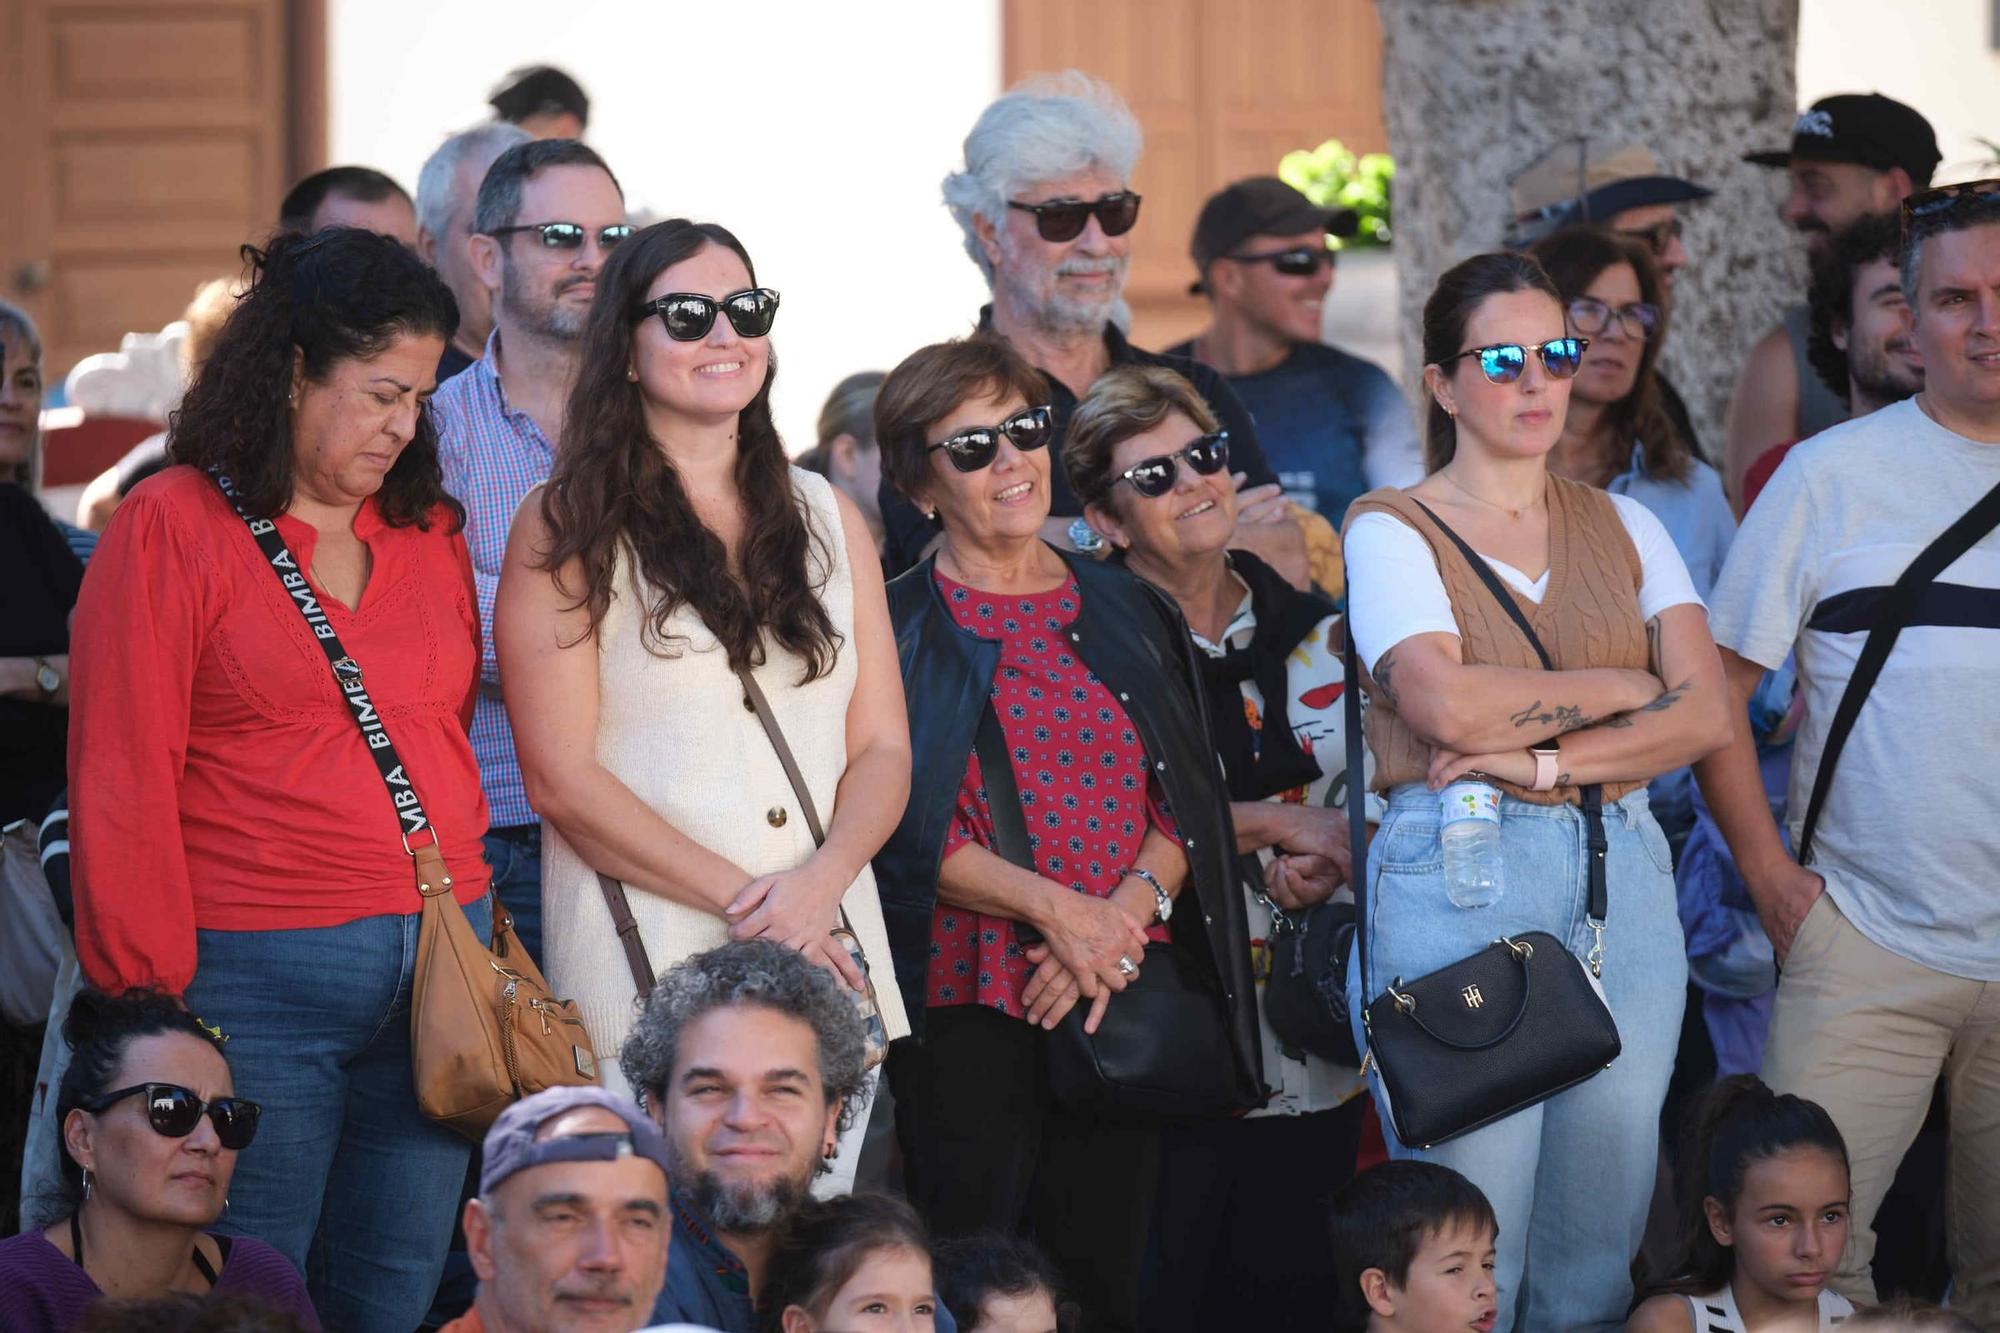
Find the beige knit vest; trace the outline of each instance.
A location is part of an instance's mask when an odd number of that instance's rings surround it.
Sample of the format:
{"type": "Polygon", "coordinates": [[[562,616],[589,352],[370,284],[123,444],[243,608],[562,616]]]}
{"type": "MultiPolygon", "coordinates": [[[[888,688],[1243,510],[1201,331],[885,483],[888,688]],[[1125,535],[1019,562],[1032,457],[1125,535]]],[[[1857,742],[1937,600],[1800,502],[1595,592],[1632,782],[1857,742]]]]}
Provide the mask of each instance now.
{"type": "MultiPolygon", "coordinates": [[[[1539,605],[1507,586],[1559,671],[1601,668],[1650,669],[1650,656],[1637,594],[1643,578],[1641,559],[1610,497],[1599,489],[1550,475],[1548,495],[1550,564],[1545,595],[1539,605]]],[[[1459,550],[1406,492],[1386,487],[1363,496],[1350,508],[1348,521],[1365,512],[1387,512],[1411,527],[1427,542],[1447,590],[1458,627],[1464,663],[1534,670],[1543,669],[1535,650],[1459,550]]],[[[1380,792],[1427,777],[1431,748],[1398,715],[1370,679],[1365,733],[1375,760],[1373,787],[1380,792]]],[[[1498,781],[1507,794],[1535,804],[1577,803],[1582,797],[1574,785],[1540,793],[1498,781]]],[[[1604,783],[1603,800],[1610,802],[1645,783],[1604,783]]]]}

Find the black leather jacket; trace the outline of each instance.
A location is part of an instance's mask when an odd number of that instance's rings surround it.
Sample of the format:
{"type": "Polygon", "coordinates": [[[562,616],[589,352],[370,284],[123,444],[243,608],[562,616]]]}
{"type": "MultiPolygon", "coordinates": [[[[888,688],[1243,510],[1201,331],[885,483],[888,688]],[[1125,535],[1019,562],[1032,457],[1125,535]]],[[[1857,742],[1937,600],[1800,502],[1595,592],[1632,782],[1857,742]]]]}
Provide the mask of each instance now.
{"type": "MultiPolygon", "coordinates": [[[[1190,863],[1192,896],[1184,893],[1169,924],[1176,942],[1213,964],[1230,1006],[1232,1041],[1251,1101],[1262,1093],[1262,1075],[1254,985],[1227,790],[1213,744],[1188,629],[1177,607],[1165,595],[1120,569],[1063,551],[1081,593],[1081,609],[1069,628],[1076,654],[1117,697],[1136,727],[1179,826],[1190,863]]],[[[890,582],[887,591],[905,689],[913,754],[911,793],[903,818],[873,862],[899,986],[915,1032],[922,1033],[931,928],[942,853],[978,724],[999,664],[1000,644],[959,626],[936,589],[933,556],[890,582]]]]}

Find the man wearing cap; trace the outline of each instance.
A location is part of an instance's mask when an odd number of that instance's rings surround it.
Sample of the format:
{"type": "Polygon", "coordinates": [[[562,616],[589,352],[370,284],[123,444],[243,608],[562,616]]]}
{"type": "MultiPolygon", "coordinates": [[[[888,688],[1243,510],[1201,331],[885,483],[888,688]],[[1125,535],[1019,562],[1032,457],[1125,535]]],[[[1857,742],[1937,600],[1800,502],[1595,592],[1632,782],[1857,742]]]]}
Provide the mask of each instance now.
{"type": "Polygon", "coordinates": [[[627,1333],[648,1326],[664,1277],[668,1252],[668,1153],[660,1131],[634,1103],[601,1087],[553,1088],[508,1106],[485,1136],[479,1194],[464,1207],[463,1227],[479,1285],[473,1308],[441,1333],[627,1333]]]}
{"type": "MultiPolygon", "coordinates": [[[[1683,241],[1679,205],[1711,198],[1713,190],[1662,170],[1650,149],[1638,144],[1599,146],[1582,137],[1556,144],[1511,181],[1512,214],[1505,238],[1510,248],[1523,248],[1568,226],[1597,225],[1644,243],[1651,251],[1667,297],[1656,339],[1663,346],[1670,328],[1676,275],[1691,259],[1683,241]]],[[[1665,412],[1698,457],[1703,452],[1684,399],[1657,366],[1654,375],[1665,412]]]]}
{"type": "Polygon", "coordinates": [[[1338,523],[1353,499],[1376,487],[1414,485],[1424,473],[1413,411],[1388,374],[1373,363],[1320,343],[1322,308],[1334,279],[1335,251],[1328,248],[1328,237],[1354,235],[1356,218],[1351,209],[1317,207],[1304,194],[1274,176],[1240,180],[1210,198],[1199,215],[1189,249],[1200,277],[1190,290],[1209,296],[1212,322],[1193,339],[1167,351],[1222,371],[1256,420],[1264,451],[1289,499],[1338,523]]]}
{"type": "MultiPolygon", "coordinates": [[[[1928,186],[1941,157],[1930,122],[1914,109],[1878,93],[1833,95],[1819,100],[1796,118],[1790,148],[1746,154],[1745,162],[1788,171],[1791,186],[1779,216],[1803,236],[1810,256],[1817,258],[1831,248],[1834,237],[1864,217],[1894,215],[1903,197],[1928,186]]],[[[1764,451],[1781,442],[1810,436],[1846,418],[1847,404],[1811,370],[1809,309],[1804,303],[1786,309],[1779,324],[1754,344],[1733,393],[1728,415],[1725,480],[1740,509],[1744,473],[1764,451]]]]}

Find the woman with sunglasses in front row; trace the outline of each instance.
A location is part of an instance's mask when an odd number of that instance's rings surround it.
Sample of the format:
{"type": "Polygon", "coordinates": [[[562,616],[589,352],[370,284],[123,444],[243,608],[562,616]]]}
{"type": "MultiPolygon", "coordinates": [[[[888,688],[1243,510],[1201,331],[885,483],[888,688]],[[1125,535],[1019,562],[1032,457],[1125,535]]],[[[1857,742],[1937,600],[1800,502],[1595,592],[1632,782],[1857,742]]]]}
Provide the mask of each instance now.
{"type": "MultiPolygon", "coordinates": [[[[543,879],[546,972],[560,993],[575,997],[607,1072],[634,1021],[636,984],[605,893],[623,892],[653,973],[732,938],[763,936],[789,944],[859,989],[868,979],[832,931],[844,910],[871,968],[888,1037],[906,1032],[869,862],[903,810],[910,766],[901,687],[872,535],[858,509],[823,478],[790,466],[769,411],[778,292],[759,286],[747,251],[724,227],[675,219],[645,228],[620,244],[600,271],[550,483],[527,493],[515,517],[496,603],[495,648],[528,796],[548,830],[543,879]],[[736,671],[748,670],[767,699],[825,824],[820,847],[736,671]]],[[[850,1180],[859,1130],[843,1141],[839,1159],[850,1180]]]]}
{"type": "Polygon", "coordinates": [[[922,1040],[894,1048],[888,1062],[910,1197],[937,1237],[1031,1230],[1083,1301],[1091,1329],[1135,1329],[1158,1138],[1151,1126],[1057,1105],[1047,1078],[1048,1034],[1073,1008],[1091,1033],[1140,970],[1148,941],[1204,939],[1235,1006],[1230,1032],[1239,1081],[1254,1094],[1258,1070],[1244,914],[1234,883],[1234,837],[1183,620],[1165,596],[1112,565],[1058,551],[1040,538],[1051,497],[1047,380],[1003,340],[982,336],[920,349],[889,374],[876,399],[877,436],[886,480],[942,528],[937,551],[890,584],[890,604],[908,700],[914,756],[909,807],[876,861],[900,984],[922,1040]],[[995,748],[1011,759],[1015,809],[998,804],[1008,774],[987,765],[995,748]],[[994,746],[974,743],[982,724],[1000,731],[994,746]]]}
{"type": "Polygon", "coordinates": [[[1351,623],[1361,661],[1373,678],[1366,727],[1377,789],[1389,799],[1369,860],[1370,974],[1348,986],[1358,1043],[1367,1041],[1359,1012],[1397,979],[1421,978],[1504,938],[1540,929],[1601,963],[1601,985],[1624,1046],[1607,1070],[1536,1105],[1427,1150],[1389,1141],[1392,1154],[1449,1164],[1482,1188],[1499,1218],[1497,1331],[1618,1328],[1630,1304],[1630,1272],[1655,1182],[1659,1116],[1680,1033],[1687,972],[1666,840],[1649,810],[1645,782],[1725,744],[1732,715],[1703,605],[1661,523],[1639,502],[1549,474],[1585,341],[1568,333],[1558,290],[1532,257],[1494,253],[1468,259],[1442,276],[1423,311],[1429,477],[1411,489],[1373,491],[1350,508],[1346,533],[1351,623]],[[1441,845],[1440,788],[1470,772],[1501,790],[1497,895],[1447,878],[1441,845]],[[1608,908],[1601,922],[1587,921],[1585,785],[1601,785],[1608,908]],[[1491,570],[1551,656],[1550,672],[1453,536],[1491,570]]]}
{"type": "Polygon", "coordinates": [[[259,1121],[259,1104],[235,1096],[223,1039],[163,992],[134,990],[115,997],[87,989],[73,1000],[62,1033],[73,1054],[58,1091],[60,1198],[25,1201],[42,1226],[0,1242],[0,1322],[11,1333],[66,1333],[100,1300],[139,1301],[180,1294],[230,1294],[258,1299],[316,1329],[319,1325],[299,1273],[281,1253],[258,1240],[207,1231],[225,1209],[237,1155],[251,1144],[259,1121]]]}

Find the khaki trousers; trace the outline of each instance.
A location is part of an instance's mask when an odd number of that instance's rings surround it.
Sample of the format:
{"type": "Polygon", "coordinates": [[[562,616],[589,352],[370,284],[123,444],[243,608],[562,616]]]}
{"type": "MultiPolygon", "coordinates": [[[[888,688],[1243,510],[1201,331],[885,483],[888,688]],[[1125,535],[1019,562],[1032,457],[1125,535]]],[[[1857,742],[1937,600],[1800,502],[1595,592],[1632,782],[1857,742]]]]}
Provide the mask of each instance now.
{"type": "Polygon", "coordinates": [[[2000,1323],[2000,986],[1941,973],[1876,945],[1848,922],[1829,894],[1821,896],[1802,923],[1782,976],[1761,1074],[1773,1088],[1818,1102],[1830,1113],[1846,1142],[1851,1161],[1852,1207],[1847,1250],[1833,1285],[1856,1304],[1876,1300],[1869,1269],[1876,1242],[1871,1222],[1925,1117],[1939,1073],[1947,1076],[1951,1134],[1947,1190],[1954,1306],[1984,1326],[2000,1323]]]}

